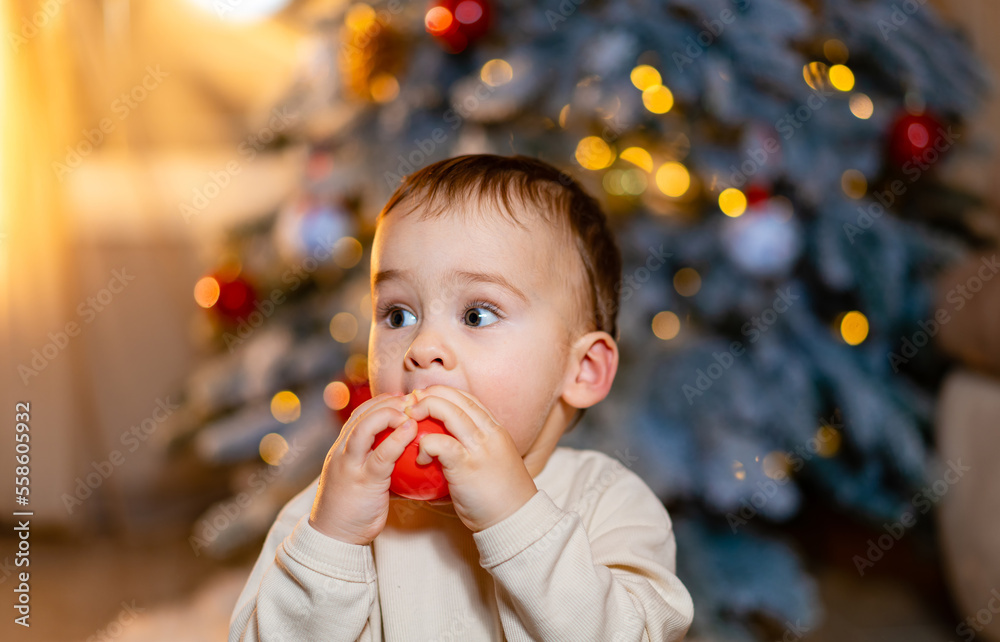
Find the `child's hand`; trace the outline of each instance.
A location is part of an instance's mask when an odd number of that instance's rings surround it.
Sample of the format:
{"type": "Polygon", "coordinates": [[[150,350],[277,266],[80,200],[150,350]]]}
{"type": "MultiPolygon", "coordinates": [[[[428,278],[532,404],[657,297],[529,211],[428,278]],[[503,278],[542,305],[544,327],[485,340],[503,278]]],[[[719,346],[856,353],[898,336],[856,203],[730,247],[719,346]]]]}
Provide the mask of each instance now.
{"type": "Polygon", "coordinates": [[[403,409],[414,400],[412,396],[382,394],[359,405],[343,426],[339,437],[328,453],[321,473],[317,495],[309,519],[310,525],[327,535],[351,544],[369,544],[384,528],[387,520],[390,496],[390,477],[396,461],[416,435],[416,421],[404,414],[403,409]],[[396,428],[375,450],[371,449],[376,434],[389,427],[396,428]]]}
{"type": "Polygon", "coordinates": [[[435,385],[414,393],[419,401],[405,411],[417,421],[432,416],[442,421],[452,436],[441,434],[427,434],[420,439],[417,463],[426,464],[437,456],[449,485],[449,491],[457,516],[475,533],[502,520],[520,508],[537,492],[537,488],[521,457],[511,436],[495,419],[491,413],[472,395],[449,386],[435,385]]]}

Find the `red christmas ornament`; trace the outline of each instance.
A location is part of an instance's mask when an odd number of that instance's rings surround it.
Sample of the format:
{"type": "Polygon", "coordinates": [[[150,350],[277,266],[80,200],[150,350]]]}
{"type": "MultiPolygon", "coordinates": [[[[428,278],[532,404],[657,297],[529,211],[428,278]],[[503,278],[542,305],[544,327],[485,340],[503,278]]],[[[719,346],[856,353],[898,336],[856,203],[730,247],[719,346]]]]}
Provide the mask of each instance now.
{"type": "Polygon", "coordinates": [[[766,188],[758,184],[750,185],[746,190],[746,197],[748,205],[751,208],[760,203],[765,202],[770,198],[771,194],[766,188]]]}
{"type": "Polygon", "coordinates": [[[236,323],[245,318],[255,309],[256,297],[253,287],[247,280],[237,276],[227,278],[219,274],[212,275],[219,287],[219,294],[215,303],[212,307],[222,318],[232,323],[236,323]]]}
{"type": "MultiPolygon", "coordinates": [[[[416,459],[419,452],[419,443],[425,434],[450,434],[440,420],[429,417],[417,423],[417,435],[407,446],[397,461],[391,475],[390,490],[399,495],[410,499],[426,501],[444,498],[449,494],[448,485],[443,472],[443,468],[436,458],[426,465],[417,464],[416,459]]],[[[376,435],[372,449],[376,447],[393,432],[394,428],[387,428],[376,435]]]]}
{"type": "Polygon", "coordinates": [[[934,116],[928,113],[914,114],[905,111],[895,121],[890,132],[888,156],[895,167],[901,168],[909,164],[915,164],[923,169],[939,160],[948,147],[944,125],[934,116]]]}
{"type": "Polygon", "coordinates": [[[425,16],[425,28],[450,53],[458,53],[464,50],[468,45],[482,37],[489,29],[492,19],[492,9],[490,0],[434,0],[429,6],[425,16]]]}
{"type": "Polygon", "coordinates": [[[372,398],[372,394],[368,382],[366,381],[357,382],[347,376],[346,378],[341,380],[347,387],[349,395],[347,405],[336,411],[342,425],[348,420],[356,408],[366,401],[372,398]]]}

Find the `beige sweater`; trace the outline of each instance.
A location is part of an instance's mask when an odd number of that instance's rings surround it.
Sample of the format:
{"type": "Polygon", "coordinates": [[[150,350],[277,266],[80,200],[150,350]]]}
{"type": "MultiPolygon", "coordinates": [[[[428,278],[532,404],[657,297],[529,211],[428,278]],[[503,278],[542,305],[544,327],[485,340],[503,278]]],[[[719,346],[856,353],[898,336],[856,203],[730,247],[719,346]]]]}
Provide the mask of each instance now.
{"type": "Polygon", "coordinates": [[[282,508],[231,616],[229,640],[409,642],[509,641],[624,642],[682,640],[693,618],[693,605],[688,592],[675,574],[676,543],[667,511],[651,489],[622,463],[600,452],[558,447],[535,479],[538,491],[522,508],[501,522],[474,534],[456,517],[452,505],[436,506],[405,500],[392,500],[386,528],[368,545],[349,544],[323,535],[308,524],[308,516],[317,491],[318,479],[282,508]]]}

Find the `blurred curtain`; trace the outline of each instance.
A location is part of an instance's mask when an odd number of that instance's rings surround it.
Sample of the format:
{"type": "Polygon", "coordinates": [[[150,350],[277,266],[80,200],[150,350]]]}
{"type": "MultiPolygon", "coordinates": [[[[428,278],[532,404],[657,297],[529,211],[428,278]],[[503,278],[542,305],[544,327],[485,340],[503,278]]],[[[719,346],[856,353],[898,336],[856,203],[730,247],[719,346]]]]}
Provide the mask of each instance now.
{"type": "MultiPolygon", "coordinates": [[[[59,491],[71,487],[74,474],[68,460],[88,414],[75,384],[79,379],[75,365],[80,355],[71,342],[50,360],[41,353],[51,333],[57,335],[72,317],[68,302],[73,286],[64,192],[51,167],[53,160],[63,154],[73,135],[80,131],[79,93],[69,48],[71,42],[68,25],[75,3],[43,3],[22,1],[3,3],[0,28],[5,41],[0,49],[2,148],[0,159],[0,294],[0,314],[5,368],[2,382],[4,402],[0,413],[4,447],[12,448],[16,401],[30,402],[31,445],[32,449],[30,506],[36,516],[51,522],[65,522],[69,516],[59,500],[59,491]]],[[[12,455],[0,457],[0,477],[8,481],[14,477],[12,455]]]]}

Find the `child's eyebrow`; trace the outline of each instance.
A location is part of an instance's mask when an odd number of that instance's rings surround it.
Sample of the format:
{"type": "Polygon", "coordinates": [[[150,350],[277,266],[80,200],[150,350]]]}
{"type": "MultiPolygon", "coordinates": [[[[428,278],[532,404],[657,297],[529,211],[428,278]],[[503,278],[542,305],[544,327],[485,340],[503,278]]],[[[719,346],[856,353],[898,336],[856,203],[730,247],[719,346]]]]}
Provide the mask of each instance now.
{"type": "MultiPolygon", "coordinates": [[[[491,283],[499,286],[507,290],[525,304],[529,303],[528,297],[518,288],[502,275],[482,272],[458,271],[453,273],[453,280],[460,280],[466,283],[491,283]]],[[[376,288],[382,283],[394,280],[406,280],[409,275],[407,271],[391,269],[377,272],[373,278],[372,287],[376,288]]]]}

